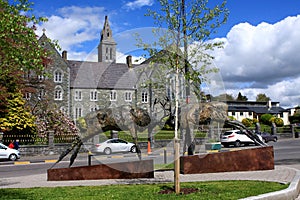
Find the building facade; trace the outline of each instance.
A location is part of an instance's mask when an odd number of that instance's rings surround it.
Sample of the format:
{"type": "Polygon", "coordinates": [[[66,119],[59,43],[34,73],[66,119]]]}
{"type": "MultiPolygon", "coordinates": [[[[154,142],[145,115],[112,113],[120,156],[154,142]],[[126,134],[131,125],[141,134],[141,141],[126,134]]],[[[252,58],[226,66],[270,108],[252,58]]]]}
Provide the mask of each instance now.
{"type": "MultiPolygon", "coordinates": [[[[101,108],[116,107],[123,105],[136,105],[145,109],[149,109],[155,96],[160,95],[153,88],[145,87],[141,87],[141,83],[149,81],[151,75],[156,74],[155,70],[148,68],[149,64],[148,62],[136,65],[132,63],[132,57],[128,56],[125,63],[116,63],[116,48],[117,44],[114,40],[107,16],[105,20],[99,41],[98,50],[98,62],[69,60],[66,50],[60,54],[51,43],[44,32],[39,41],[40,45],[44,47],[50,54],[48,59],[52,61],[47,65],[46,70],[49,75],[47,78],[50,83],[47,88],[43,88],[44,92],[44,99],[49,99],[49,103],[55,109],[60,110],[75,121],[79,118],[84,116],[88,113],[101,108]]],[[[29,98],[33,99],[31,94],[26,94],[29,98]]],[[[166,94],[165,89],[161,92],[166,94]]]]}
{"type": "Polygon", "coordinates": [[[289,111],[281,107],[280,108],[279,102],[272,102],[270,101],[266,102],[246,101],[227,101],[228,107],[228,116],[233,116],[236,120],[241,121],[246,118],[252,119],[256,119],[258,120],[261,115],[266,114],[271,114],[278,118],[282,119],[284,123],[284,125],[288,125],[289,121],[288,117],[289,115],[289,111]]]}

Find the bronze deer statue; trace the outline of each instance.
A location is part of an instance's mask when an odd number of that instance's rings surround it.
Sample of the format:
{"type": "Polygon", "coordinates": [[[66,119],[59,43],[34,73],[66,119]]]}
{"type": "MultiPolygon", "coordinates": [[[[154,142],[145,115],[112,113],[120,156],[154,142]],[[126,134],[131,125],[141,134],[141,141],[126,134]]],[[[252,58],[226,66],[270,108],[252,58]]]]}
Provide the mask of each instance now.
{"type": "Polygon", "coordinates": [[[149,138],[153,130],[157,126],[161,127],[166,123],[164,119],[170,115],[171,105],[169,100],[166,96],[165,98],[161,100],[156,98],[153,104],[153,108],[158,105],[161,107],[154,112],[156,113],[149,114],[148,111],[141,108],[127,105],[125,105],[113,108],[107,108],[99,109],[93,112],[88,113],[84,118],[78,121],[79,131],[80,129],[81,136],[77,136],[72,145],[63,152],[62,152],[57,161],[52,167],[63,159],[67,155],[72,151],[74,151],[70,159],[69,168],[73,164],[82,145],[85,142],[96,135],[107,130],[120,130],[129,131],[134,141],[136,148],[136,152],[140,160],[141,158],[141,152],[138,143],[138,132],[143,131],[148,128],[149,138]]]}

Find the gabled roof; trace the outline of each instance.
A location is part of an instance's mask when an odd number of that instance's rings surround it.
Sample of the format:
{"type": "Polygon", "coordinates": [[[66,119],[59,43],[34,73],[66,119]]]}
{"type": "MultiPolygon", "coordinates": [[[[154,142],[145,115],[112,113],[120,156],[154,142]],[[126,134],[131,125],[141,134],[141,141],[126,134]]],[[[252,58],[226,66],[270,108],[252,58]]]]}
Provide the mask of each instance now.
{"type": "MultiPolygon", "coordinates": [[[[248,106],[244,104],[240,105],[242,106],[234,105],[232,104],[231,106],[229,103],[228,107],[228,111],[231,112],[253,112],[257,114],[265,114],[267,113],[272,114],[276,114],[285,112],[287,111],[283,108],[278,106],[276,106],[269,108],[266,106],[262,106],[258,104],[256,106],[254,103],[250,103],[248,106]]],[[[244,103],[246,103],[245,101],[244,103]]]]}
{"type": "Polygon", "coordinates": [[[123,89],[130,90],[134,89],[138,78],[137,72],[136,68],[140,68],[140,66],[129,68],[127,64],[119,63],[90,62],[82,61],[68,61],[71,71],[71,80],[70,82],[71,88],[85,89],[89,88],[100,89],[123,89]]]}

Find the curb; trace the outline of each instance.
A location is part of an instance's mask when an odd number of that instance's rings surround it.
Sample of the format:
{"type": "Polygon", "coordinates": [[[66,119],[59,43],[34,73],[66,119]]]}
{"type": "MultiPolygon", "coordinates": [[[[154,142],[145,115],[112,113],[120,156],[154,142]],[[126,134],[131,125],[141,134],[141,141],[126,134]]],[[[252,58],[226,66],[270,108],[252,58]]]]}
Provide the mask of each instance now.
{"type": "Polygon", "coordinates": [[[242,200],[289,200],[296,199],[298,196],[300,192],[300,171],[296,169],[295,170],[297,171],[295,176],[291,182],[288,188],[286,189],[274,192],[263,194],[256,196],[249,197],[241,199],[242,200]]]}
{"type": "MultiPolygon", "coordinates": [[[[40,160],[29,161],[31,160],[17,161],[9,161],[5,163],[0,163],[0,165],[11,164],[18,165],[22,165],[38,163],[54,163],[58,160],[56,159],[49,159],[43,160],[45,159],[38,159],[40,160]]],[[[124,158],[136,156],[136,154],[131,154],[133,155],[108,155],[104,157],[102,157],[102,159],[117,158],[124,158]]],[[[149,157],[160,156],[164,156],[164,153],[143,153],[142,156],[149,157]]],[[[171,153],[167,153],[167,155],[171,155],[171,153]]],[[[92,156],[93,156],[93,154],[89,154],[92,156]]]]}

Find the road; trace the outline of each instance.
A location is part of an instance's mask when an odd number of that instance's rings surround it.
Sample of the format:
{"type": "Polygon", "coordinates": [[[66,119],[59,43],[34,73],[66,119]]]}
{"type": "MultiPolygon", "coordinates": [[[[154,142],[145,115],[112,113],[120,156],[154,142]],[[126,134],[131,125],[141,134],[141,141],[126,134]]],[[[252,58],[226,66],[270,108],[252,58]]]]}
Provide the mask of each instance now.
{"type": "MultiPolygon", "coordinates": [[[[300,139],[287,139],[285,140],[280,140],[276,143],[272,142],[268,143],[268,144],[273,146],[274,150],[274,157],[275,165],[291,165],[300,163],[300,139]]],[[[3,178],[28,175],[35,174],[45,174],[49,168],[53,166],[53,163],[37,162],[38,163],[31,162],[30,164],[14,165],[13,162],[1,162],[0,169],[0,177],[3,178]]],[[[96,164],[116,162],[123,162],[135,160],[138,160],[137,155],[130,153],[126,154],[115,154],[110,156],[102,155],[97,155],[91,156],[91,164],[96,164]]],[[[160,164],[165,162],[166,159],[167,163],[172,162],[173,158],[172,153],[169,151],[167,152],[162,149],[150,155],[143,155],[143,159],[153,159],[155,164],[160,164]]],[[[81,154],[77,159],[73,166],[88,166],[88,154],[81,154]]],[[[68,167],[69,163],[68,159],[64,159],[63,161],[53,167],[60,168],[68,167]]],[[[53,159],[57,159],[58,156],[53,156],[53,159]]],[[[244,148],[250,148],[248,147],[241,147],[244,148]]]]}

